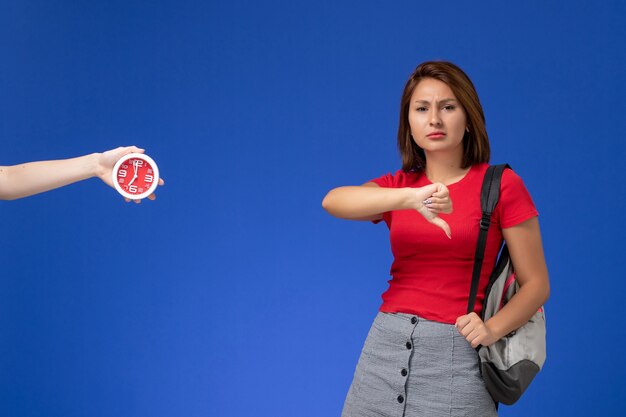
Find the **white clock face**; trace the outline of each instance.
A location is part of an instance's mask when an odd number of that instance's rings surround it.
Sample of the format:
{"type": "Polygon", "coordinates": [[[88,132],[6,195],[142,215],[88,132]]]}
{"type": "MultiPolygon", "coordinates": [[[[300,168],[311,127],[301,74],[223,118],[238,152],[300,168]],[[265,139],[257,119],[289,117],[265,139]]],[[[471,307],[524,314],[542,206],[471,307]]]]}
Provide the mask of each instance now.
{"type": "Polygon", "coordinates": [[[159,172],[156,164],[153,159],[146,155],[138,153],[131,153],[122,157],[115,165],[113,169],[112,176],[113,183],[117,191],[123,196],[130,199],[137,200],[145,198],[152,194],[158,185],[159,177],[159,172]]]}

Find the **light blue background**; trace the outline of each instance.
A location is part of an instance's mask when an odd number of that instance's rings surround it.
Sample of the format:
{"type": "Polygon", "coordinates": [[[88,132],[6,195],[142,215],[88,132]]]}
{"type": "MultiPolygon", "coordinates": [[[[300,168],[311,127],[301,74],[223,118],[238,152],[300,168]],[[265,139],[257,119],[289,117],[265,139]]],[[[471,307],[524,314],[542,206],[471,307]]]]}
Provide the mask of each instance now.
{"type": "Polygon", "coordinates": [[[445,2],[360,2],[42,1],[0,1],[0,164],[70,157],[130,144],[142,146],[157,162],[166,181],[154,203],[125,204],[116,192],[95,179],[23,200],[0,203],[0,416],[256,416],[338,416],[364,339],[386,288],[391,257],[386,226],[336,220],[321,210],[322,196],[336,185],[359,184],[400,167],[395,143],[400,93],[415,65],[429,59],[449,59],[462,67],[474,81],[485,110],[494,163],[509,162],[523,178],[539,210],[552,291],[547,308],[549,353],[545,368],[518,405],[501,408],[501,416],[570,416],[615,415],[623,410],[626,374],[624,316],[624,189],[625,3],[619,1],[445,2]]]}

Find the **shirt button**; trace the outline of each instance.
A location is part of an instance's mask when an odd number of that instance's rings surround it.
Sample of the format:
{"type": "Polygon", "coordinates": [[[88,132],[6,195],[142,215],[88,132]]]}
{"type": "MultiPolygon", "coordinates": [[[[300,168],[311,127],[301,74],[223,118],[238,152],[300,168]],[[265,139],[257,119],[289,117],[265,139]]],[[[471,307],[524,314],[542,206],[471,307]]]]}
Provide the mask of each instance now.
{"type": "Polygon", "coordinates": [[[412,317],[411,319],[411,323],[414,324],[418,322],[416,321],[418,321],[416,317],[412,317]]]}
{"type": "Polygon", "coordinates": [[[407,376],[408,372],[406,369],[402,369],[401,371],[401,375],[403,376],[407,376]]]}
{"type": "Polygon", "coordinates": [[[403,403],[404,401],[404,397],[401,395],[400,394],[397,398],[397,400],[399,403],[403,403]]]}
{"type": "Polygon", "coordinates": [[[412,347],[412,346],[411,342],[406,342],[406,348],[410,350],[412,347]]]}

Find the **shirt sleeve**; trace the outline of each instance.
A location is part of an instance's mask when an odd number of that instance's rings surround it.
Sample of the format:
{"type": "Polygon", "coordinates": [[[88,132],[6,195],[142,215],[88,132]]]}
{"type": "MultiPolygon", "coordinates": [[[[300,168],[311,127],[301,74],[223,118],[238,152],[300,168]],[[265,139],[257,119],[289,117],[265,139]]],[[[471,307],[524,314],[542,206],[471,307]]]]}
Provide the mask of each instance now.
{"type": "Polygon", "coordinates": [[[501,187],[501,195],[495,211],[499,214],[499,222],[501,228],[509,228],[521,223],[533,217],[538,216],[538,212],[527,189],[522,180],[512,169],[505,169],[502,176],[501,187]]]}
{"type": "Polygon", "coordinates": [[[393,187],[394,180],[394,176],[392,174],[388,173],[380,177],[373,179],[367,182],[373,182],[380,186],[381,187],[385,187],[389,188],[393,187]]]}
{"type": "MultiPolygon", "coordinates": [[[[378,186],[388,188],[393,188],[395,183],[393,174],[388,173],[387,174],[369,181],[367,182],[372,182],[377,184],[378,186]]],[[[380,221],[384,220],[386,224],[390,227],[391,217],[390,212],[385,212],[382,219],[371,221],[375,224],[379,223],[380,221]]]]}

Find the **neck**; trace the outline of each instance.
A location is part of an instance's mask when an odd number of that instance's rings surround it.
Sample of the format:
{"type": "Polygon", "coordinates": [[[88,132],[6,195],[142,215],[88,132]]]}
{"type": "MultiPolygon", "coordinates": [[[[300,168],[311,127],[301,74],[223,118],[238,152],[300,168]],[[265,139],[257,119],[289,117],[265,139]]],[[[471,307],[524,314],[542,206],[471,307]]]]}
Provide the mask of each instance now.
{"type": "Polygon", "coordinates": [[[435,153],[428,153],[426,156],[426,162],[425,173],[428,179],[432,182],[440,182],[446,185],[456,182],[464,176],[469,169],[467,168],[461,168],[461,157],[459,156],[444,155],[435,153]]]}

